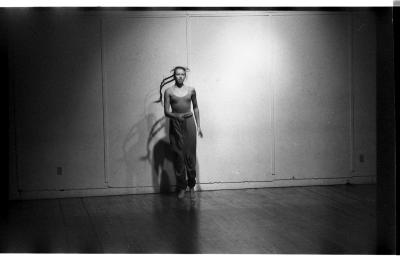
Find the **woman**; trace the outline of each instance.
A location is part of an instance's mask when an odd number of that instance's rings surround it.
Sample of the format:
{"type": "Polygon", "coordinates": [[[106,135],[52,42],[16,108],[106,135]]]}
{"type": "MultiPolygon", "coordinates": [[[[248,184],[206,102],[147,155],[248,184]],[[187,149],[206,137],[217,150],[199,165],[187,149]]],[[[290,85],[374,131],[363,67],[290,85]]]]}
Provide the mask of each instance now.
{"type": "Polygon", "coordinates": [[[166,117],[170,118],[170,127],[169,131],[170,141],[174,155],[174,164],[177,183],[178,195],[178,199],[182,199],[184,197],[187,186],[190,188],[190,197],[193,201],[195,199],[194,188],[196,181],[196,123],[197,125],[197,130],[200,137],[203,136],[200,126],[200,120],[195,88],[187,86],[183,83],[186,77],[186,68],[179,66],[173,69],[173,77],[175,84],[164,92],[164,112],[166,117]],[[191,110],[191,105],[193,105],[194,119],[191,110]],[[188,179],[186,181],[186,174],[188,179]]]}

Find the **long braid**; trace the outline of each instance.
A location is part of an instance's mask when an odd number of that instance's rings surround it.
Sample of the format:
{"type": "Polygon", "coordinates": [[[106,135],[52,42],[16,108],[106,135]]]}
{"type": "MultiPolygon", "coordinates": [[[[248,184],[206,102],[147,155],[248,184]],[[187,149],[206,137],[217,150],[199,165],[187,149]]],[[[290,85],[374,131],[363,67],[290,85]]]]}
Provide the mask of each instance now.
{"type": "Polygon", "coordinates": [[[174,75],[173,75],[172,75],[168,77],[163,79],[160,85],[159,92],[159,99],[153,102],[158,103],[162,101],[162,88],[167,84],[175,80],[173,79],[174,75]]]}

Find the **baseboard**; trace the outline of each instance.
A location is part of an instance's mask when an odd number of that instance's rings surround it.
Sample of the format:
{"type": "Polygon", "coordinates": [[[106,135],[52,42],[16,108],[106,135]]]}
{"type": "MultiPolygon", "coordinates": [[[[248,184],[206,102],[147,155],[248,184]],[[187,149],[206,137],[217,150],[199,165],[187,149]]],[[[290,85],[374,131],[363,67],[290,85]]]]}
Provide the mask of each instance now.
{"type": "Polygon", "coordinates": [[[356,176],[351,178],[349,182],[352,184],[376,184],[376,177],[375,175],[372,175],[368,176],[356,176]]]}
{"type": "MultiPolygon", "coordinates": [[[[348,184],[346,183],[354,184],[376,184],[376,175],[371,175],[369,176],[360,176],[341,178],[328,178],[294,179],[281,179],[270,181],[258,181],[228,182],[201,183],[196,186],[197,191],[219,190],[230,189],[240,189],[257,188],[280,187],[306,186],[348,184]]],[[[116,195],[139,194],[160,193],[160,187],[137,187],[117,188],[109,187],[111,188],[91,189],[52,190],[22,191],[17,195],[15,195],[9,200],[47,199],[82,197],[116,195]]],[[[176,186],[171,186],[169,191],[173,192],[176,186]]]]}
{"type": "Polygon", "coordinates": [[[372,175],[370,176],[363,176],[340,178],[331,178],[293,179],[279,179],[271,181],[249,182],[243,181],[245,182],[221,183],[201,183],[199,186],[201,190],[212,190],[235,189],[257,188],[278,187],[283,187],[306,186],[328,185],[347,184],[376,184],[376,176],[372,175]]]}

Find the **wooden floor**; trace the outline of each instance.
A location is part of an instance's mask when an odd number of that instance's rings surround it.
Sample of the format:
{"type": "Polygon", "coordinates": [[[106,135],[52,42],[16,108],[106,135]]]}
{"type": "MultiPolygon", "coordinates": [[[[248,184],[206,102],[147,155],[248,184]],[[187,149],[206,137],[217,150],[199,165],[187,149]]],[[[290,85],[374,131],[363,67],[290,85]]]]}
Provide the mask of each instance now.
{"type": "Polygon", "coordinates": [[[321,186],[212,191],[197,192],[198,200],[193,204],[187,199],[178,202],[174,194],[168,195],[153,194],[78,198],[46,200],[15,201],[10,204],[7,217],[1,220],[0,229],[0,252],[45,253],[49,252],[58,253],[237,253],[314,254],[374,254],[376,234],[376,202],[375,185],[340,185],[336,186],[321,186]]]}

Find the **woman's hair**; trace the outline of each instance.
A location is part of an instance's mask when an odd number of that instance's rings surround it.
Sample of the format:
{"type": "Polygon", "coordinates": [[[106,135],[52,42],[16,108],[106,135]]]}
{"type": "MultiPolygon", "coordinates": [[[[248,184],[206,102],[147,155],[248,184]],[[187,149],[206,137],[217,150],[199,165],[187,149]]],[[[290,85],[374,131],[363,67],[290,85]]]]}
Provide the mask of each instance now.
{"type": "Polygon", "coordinates": [[[188,71],[190,70],[186,67],[181,66],[177,66],[173,68],[170,72],[173,72],[173,75],[175,75],[177,70],[180,69],[184,70],[186,74],[187,70],[188,71]]]}
{"type": "Polygon", "coordinates": [[[180,69],[184,70],[186,74],[189,70],[187,67],[180,66],[176,66],[169,72],[173,72],[173,74],[169,76],[168,77],[163,79],[160,85],[159,92],[159,98],[155,103],[161,102],[162,100],[162,88],[167,84],[173,81],[174,81],[174,75],[175,75],[177,70],[180,69]]]}

